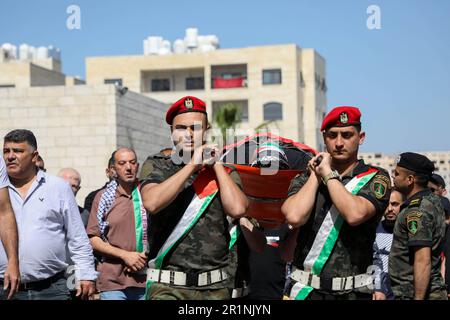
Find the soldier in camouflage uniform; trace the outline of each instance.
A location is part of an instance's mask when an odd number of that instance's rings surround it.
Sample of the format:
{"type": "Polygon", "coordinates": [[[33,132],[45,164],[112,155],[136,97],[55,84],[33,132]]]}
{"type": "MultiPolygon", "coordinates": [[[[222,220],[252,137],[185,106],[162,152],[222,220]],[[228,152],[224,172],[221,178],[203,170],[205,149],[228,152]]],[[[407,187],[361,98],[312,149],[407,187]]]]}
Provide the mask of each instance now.
{"type": "MultiPolygon", "coordinates": [[[[291,299],[330,300],[371,299],[373,287],[370,267],[372,263],[372,249],[376,228],[388,203],[391,187],[388,173],[383,169],[366,165],[363,160],[358,160],[358,147],[364,141],[365,133],[361,131],[360,110],[354,107],[337,107],[326,116],[321,128],[328,153],[320,153],[311,160],[308,165],[310,173],[303,173],[294,178],[289,189],[288,198],[283,205],[282,210],[288,223],[294,228],[282,247],[294,248],[291,278],[287,294],[291,299]]],[[[293,256],[285,253],[284,256],[293,256]]]]}
{"type": "Polygon", "coordinates": [[[141,190],[144,205],[150,214],[149,228],[150,258],[148,276],[147,299],[191,299],[195,300],[212,299],[229,299],[237,264],[230,253],[229,247],[233,238],[230,232],[230,220],[240,218],[245,214],[248,204],[247,198],[241,190],[241,183],[237,170],[215,161],[219,151],[213,146],[205,144],[204,139],[207,126],[206,108],[204,102],[194,97],[184,97],[175,103],[167,112],[166,121],[171,125],[172,137],[176,150],[171,157],[163,156],[155,156],[150,159],[148,176],[143,179],[141,190]],[[208,204],[202,204],[200,210],[205,207],[203,213],[196,216],[199,220],[193,220],[182,229],[185,219],[193,206],[194,201],[206,201],[197,192],[196,183],[203,171],[212,173],[219,191],[208,204]],[[164,251],[165,246],[169,243],[178,230],[182,230],[175,242],[164,251]]]}
{"type": "Polygon", "coordinates": [[[395,187],[407,197],[407,201],[402,205],[394,229],[394,237],[389,259],[389,271],[392,289],[396,299],[412,299],[447,300],[447,295],[443,279],[440,272],[441,264],[441,255],[444,243],[445,227],[445,215],[441,200],[428,189],[427,184],[434,170],[434,165],[429,159],[422,155],[408,152],[400,155],[393,177],[395,187]]]}

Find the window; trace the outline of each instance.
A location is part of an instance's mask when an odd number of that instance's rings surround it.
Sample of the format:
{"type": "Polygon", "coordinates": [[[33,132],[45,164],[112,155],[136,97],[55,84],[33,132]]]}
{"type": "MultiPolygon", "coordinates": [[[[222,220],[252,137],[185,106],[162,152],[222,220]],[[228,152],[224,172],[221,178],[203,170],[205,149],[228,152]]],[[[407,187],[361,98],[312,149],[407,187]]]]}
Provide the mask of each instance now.
{"type": "Polygon", "coordinates": [[[271,103],[267,103],[263,106],[264,110],[264,121],[278,120],[282,120],[282,104],[275,102],[269,102],[271,103]]]}
{"type": "Polygon", "coordinates": [[[122,79],[105,79],[104,82],[104,84],[115,84],[119,86],[122,86],[122,79]]]}
{"type": "Polygon", "coordinates": [[[282,80],[281,69],[273,69],[271,70],[263,70],[263,84],[281,84],[282,82],[282,80]]]}
{"type": "Polygon", "coordinates": [[[168,79],[152,79],[151,82],[151,91],[155,92],[162,91],[170,91],[170,80],[168,79]]]}
{"type": "Polygon", "coordinates": [[[204,78],[202,77],[189,77],[187,78],[186,79],[186,90],[193,90],[204,89],[204,78]]]}

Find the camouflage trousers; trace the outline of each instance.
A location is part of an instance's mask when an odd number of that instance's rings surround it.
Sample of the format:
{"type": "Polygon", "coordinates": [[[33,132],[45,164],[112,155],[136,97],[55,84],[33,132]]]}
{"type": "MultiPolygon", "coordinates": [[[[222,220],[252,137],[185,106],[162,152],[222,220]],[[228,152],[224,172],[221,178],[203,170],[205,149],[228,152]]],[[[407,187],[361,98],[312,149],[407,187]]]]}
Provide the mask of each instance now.
{"type": "MultiPolygon", "coordinates": [[[[425,300],[448,300],[448,298],[447,291],[444,289],[440,290],[436,290],[432,292],[429,293],[425,298],[425,300]]],[[[412,300],[414,299],[410,296],[398,296],[398,295],[393,299],[398,300],[412,300]]]]}
{"type": "Polygon", "coordinates": [[[200,290],[182,288],[176,287],[172,287],[168,285],[160,283],[153,283],[147,292],[146,299],[149,300],[228,300],[231,298],[229,289],[225,288],[220,289],[200,290]]]}

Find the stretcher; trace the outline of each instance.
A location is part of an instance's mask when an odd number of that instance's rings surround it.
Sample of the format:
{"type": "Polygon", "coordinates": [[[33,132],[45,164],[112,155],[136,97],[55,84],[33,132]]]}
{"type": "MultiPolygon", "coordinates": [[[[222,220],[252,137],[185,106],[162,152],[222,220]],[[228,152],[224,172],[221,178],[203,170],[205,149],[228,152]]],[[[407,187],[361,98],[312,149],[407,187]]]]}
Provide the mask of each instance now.
{"type": "Polygon", "coordinates": [[[248,215],[258,220],[261,225],[266,228],[278,228],[285,220],[281,211],[281,207],[288,194],[288,190],[292,179],[298,174],[302,173],[306,169],[308,161],[317,153],[314,149],[304,144],[269,133],[259,133],[224,147],[223,152],[222,161],[233,165],[238,171],[242,180],[243,190],[249,200],[249,204],[248,215]],[[264,144],[271,141],[277,143],[284,152],[287,157],[289,164],[289,169],[271,170],[251,165],[259,147],[264,144]]]}

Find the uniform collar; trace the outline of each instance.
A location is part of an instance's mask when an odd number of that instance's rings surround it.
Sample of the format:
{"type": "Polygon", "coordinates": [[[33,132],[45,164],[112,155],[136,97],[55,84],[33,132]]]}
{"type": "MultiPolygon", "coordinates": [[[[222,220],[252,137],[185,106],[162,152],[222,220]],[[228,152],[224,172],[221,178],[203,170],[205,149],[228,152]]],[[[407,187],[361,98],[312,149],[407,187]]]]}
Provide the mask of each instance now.
{"type": "Polygon", "coordinates": [[[370,167],[363,162],[365,161],[361,159],[357,161],[357,165],[353,168],[353,170],[341,178],[353,178],[353,177],[365,172],[369,170],[370,167]]]}
{"type": "Polygon", "coordinates": [[[416,193],[408,199],[401,205],[401,209],[408,207],[412,200],[419,199],[425,196],[432,194],[431,190],[427,188],[425,188],[425,189],[416,193]]]}

